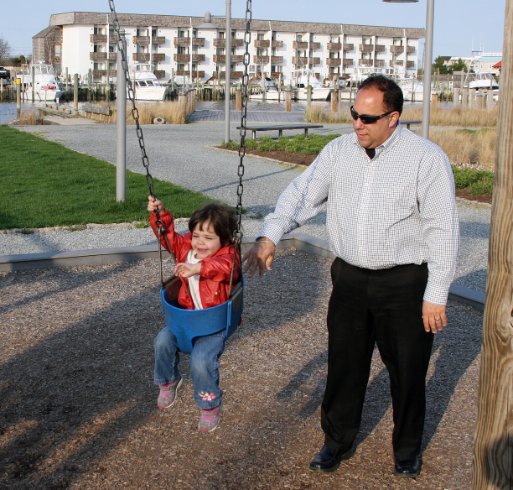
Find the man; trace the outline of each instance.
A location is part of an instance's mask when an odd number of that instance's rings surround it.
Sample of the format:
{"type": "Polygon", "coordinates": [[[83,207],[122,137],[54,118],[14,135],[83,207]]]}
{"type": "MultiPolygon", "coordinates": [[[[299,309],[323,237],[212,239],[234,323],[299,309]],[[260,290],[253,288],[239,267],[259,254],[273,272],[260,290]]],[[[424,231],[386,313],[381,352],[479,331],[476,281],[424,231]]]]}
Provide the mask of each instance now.
{"type": "Polygon", "coordinates": [[[447,326],[446,303],[450,284],[454,275],[458,244],[458,224],[452,171],[447,157],[438,146],[399,125],[404,96],[396,83],[382,75],[365,79],[358,91],[351,112],[355,134],[343,135],[328,144],[309,168],[292,182],[279,198],[275,211],[266,217],[261,235],[244,259],[246,269],[251,275],[258,269],[261,275],[271,267],[277,244],[284,234],[299,226],[327,205],[327,228],[330,245],[336,257],[331,268],[333,288],[328,308],[328,370],[326,387],[321,410],[321,423],[326,442],[310,464],[312,470],[331,472],[352,455],[354,442],[359,428],[373,350],[376,343],[390,377],[394,424],[393,447],[396,475],[416,477],[422,468],[421,449],[425,412],[425,381],[434,335],[447,326]]]}

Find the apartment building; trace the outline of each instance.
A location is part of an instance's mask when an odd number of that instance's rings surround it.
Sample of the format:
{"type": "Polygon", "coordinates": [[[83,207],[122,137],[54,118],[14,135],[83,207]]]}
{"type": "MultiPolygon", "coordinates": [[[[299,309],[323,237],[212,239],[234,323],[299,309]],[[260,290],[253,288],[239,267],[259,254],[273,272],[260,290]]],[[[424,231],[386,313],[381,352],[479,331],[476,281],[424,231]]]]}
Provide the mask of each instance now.
{"type": "MultiPolygon", "coordinates": [[[[419,42],[425,35],[424,29],[416,28],[372,26],[331,23],[299,22],[276,20],[252,20],[249,71],[251,77],[281,78],[284,83],[289,83],[306,70],[321,81],[337,78],[358,80],[373,71],[405,77],[415,75],[419,66],[419,42]]],[[[166,81],[172,78],[186,82],[204,82],[213,78],[224,79],[227,35],[231,36],[231,76],[235,81],[243,77],[245,45],[245,20],[234,18],[231,23],[231,32],[227,34],[225,17],[213,17],[208,13],[203,17],[119,13],[118,19],[127,41],[128,64],[134,69],[136,65],[149,65],[158,78],[166,81]]],[[[33,37],[33,61],[53,64],[57,74],[77,74],[83,79],[87,77],[98,83],[116,76],[117,37],[113,27],[113,17],[111,13],[88,12],[53,13],[48,27],[33,37]]]]}

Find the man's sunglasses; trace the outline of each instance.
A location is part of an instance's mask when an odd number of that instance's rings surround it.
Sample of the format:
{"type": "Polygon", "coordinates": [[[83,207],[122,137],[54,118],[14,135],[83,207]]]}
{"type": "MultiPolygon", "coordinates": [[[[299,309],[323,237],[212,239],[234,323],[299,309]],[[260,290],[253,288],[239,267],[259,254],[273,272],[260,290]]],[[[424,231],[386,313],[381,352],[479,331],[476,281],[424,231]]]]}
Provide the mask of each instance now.
{"type": "Polygon", "coordinates": [[[379,120],[389,115],[396,111],[391,111],[384,113],[380,115],[366,115],[360,114],[354,110],[354,106],[350,106],[350,111],[352,119],[356,121],[359,118],[363,124],[373,124],[377,122],[379,120]]]}

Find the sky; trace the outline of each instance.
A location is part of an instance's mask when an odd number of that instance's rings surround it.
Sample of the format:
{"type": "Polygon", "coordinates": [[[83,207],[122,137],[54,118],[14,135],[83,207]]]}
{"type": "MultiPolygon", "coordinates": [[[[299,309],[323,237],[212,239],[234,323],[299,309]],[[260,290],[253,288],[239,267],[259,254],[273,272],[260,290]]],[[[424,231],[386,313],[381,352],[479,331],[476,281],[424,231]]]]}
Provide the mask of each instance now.
{"type": "MultiPolygon", "coordinates": [[[[377,0],[252,0],[253,19],[265,19],[406,27],[426,27],[426,0],[421,0],[417,3],[392,4],[377,0]]],[[[502,52],[505,6],[505,0],[434,0],[433,58],[441,55],[469,57],[474,49],[489,52],[502,52]]],[[[50,14],[75,11],[109,12],[109,0],[52,0],[45,2],[38,0],[23,0],[20,4],[11,1],[3,2],[0,11],[0,38],[8,42],[12,56],[31,54],[31,37],[49,25],[50,14]]],[[[170,0],[166,1],[148,0],[114,0],[117,12],[171,15],[202,16],[208,11],[215,16],[224,16],[226,12],[226,0],[170,0]]],[[[245,18],[246,0],[231,0],[233,18],[245,18]]]]}

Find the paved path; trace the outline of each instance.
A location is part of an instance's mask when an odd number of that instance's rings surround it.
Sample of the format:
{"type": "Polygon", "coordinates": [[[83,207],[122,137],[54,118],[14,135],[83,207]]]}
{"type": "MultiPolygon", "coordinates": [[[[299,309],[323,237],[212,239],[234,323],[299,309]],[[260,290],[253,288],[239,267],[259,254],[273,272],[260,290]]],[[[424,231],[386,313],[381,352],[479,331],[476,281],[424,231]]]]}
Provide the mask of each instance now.
{"type": "MultiPolygon", "coordinates": [[[[187,188],[205,193],[211,197],[234,205],[236,201],[238,154],[214,148],[224,139],[224,124],[213,121],[201,121],[186,125],[147,125],[143,129],[152,175],[157,178],[171,181],[187,188]]],[[[279,194],[297,174],[303,171],[302,167],[278,163],[265,159],[247,156],[245,160],[244,191],[243,201],[249,217],[254,219],[245,219],[246,237],[255,234],[260,226],[260,219],[272,210],[279,194]]],[[[456,283],[484,293],[485,286],[488,248],[488,236],[491,210],[490,206],[460,201],[458,205],[461,225],[461,244],[456,283]]],[[[60,126],[26,126],[19,129],[34,133],[78,151],[115,163],[116,159],[116,126],[93,124],[80,127],[68,125],[60,126]]],[[[14,253],[13,247],[23,250],[27,241],[38,250],[65,250],[70,242],[64,231],[58,235],[47,235],[39,246],[38,235],[12,236],[0,235],[0,254],[14,253]]],[[[135,133],[130,126],[127,132],[127,169],[142,173],[141,155],[135,133]]],[[[147,230],[119,230],[118,245],[133,245],[147,243],[153,239],[147,230]]],[[[326,237],[324,227],[325,215],[321,214],[300,229],[305,233],[322,238],[326,237]]],[[[102,240],[100,231],[84,232],[81,248],[88,248],[88,240],[102,240]]],[[[341,133],[351,131],[351,127],[346,125],[327,125],[318,132],[336,132],[341,133]]],[[[267,111],[267,122],[276,122],[277,114],[267,111]]],[[[233,120],[231,138],[237,138],[237,120],[233,120]]]]}

